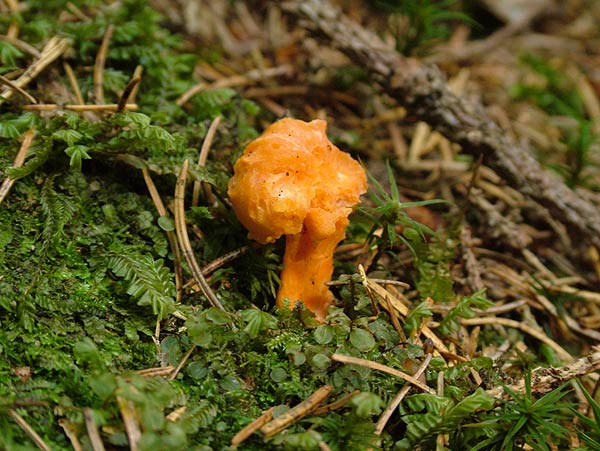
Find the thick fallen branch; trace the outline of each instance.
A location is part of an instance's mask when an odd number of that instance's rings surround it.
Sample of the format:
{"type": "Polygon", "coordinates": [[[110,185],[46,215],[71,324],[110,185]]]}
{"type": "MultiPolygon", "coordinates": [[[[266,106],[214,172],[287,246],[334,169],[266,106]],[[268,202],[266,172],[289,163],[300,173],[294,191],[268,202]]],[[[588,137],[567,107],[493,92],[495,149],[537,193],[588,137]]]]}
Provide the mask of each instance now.
{"type": "MultiPolygon", "coordinates": [[[[581,358],[570,364],[562,367],[542,367],[534,369],[531,374],[531,389],[533,393],[540,395],[552,391],[566,382],[592,373],[600,369],[600,352],[596,347],[593,352],[585,357],[581,358]]],[[[523,393],[526,391],[525,384],[525,379],[521,379],[506,386],[515,393],[523,393]]],[[[507,392],[503,386],[498,386],[486,391],[490,396],[498,398],[505,396],[507,392]]]]}
{"type": "Polygon", "coordinates": [[[283,9],[304,20],[307,29],[326,38],[329,45],[345,53],[358,65],[367,69],[375,82],[379,83],[386,92],[407,108],[409,115],[426,122],[451,141],[460,144],[464,152],[476,155],[483,155],[485,164],[492,168],[516,189],[545,207],[560,221],[566,225],[569,231],[578,241],[582,238],[600,248],[600,209],[571,190],[556,176],[543,169],[528,150],[511,139],[486,112],[482,105],[454,95],[448,88],[444,74],[435,66],[424,65],[413,59],[405,58],[383,42],[378,36],[350,19],[328,0],[295,0],[283,3],[283,9]]]}

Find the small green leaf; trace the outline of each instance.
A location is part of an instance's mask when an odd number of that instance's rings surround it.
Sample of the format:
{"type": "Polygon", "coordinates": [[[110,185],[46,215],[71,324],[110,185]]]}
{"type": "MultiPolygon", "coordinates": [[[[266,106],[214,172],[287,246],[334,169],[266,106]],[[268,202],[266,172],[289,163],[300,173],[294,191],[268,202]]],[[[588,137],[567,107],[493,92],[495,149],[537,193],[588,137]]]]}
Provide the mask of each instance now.
{"type": "Polygon", "coordinates": [[[334,337],[333,327],[327,324],[324,324],[317,327],[314,332],[314,337],[316,342],[320,344],[327,344],[331,342],[334,337]]]}
{"type": "Polygon", "coordinates": [[[221,381],[220,384],[221,388],[227,391],[232,391],[239,390],[243,387],[239,379],[233,375],[229,374],[230,375],[226,375],[221,381]]]}
{"type": "Polygon", "coordinates": [[[5,122],[0,122],[0,137],[3,138],[17,138],[19,135],[19,131],[16,126],[11,123],[7,121],[5,122]]]}
{"type": "Polygon", "coordinates": [[[273,369],[272,369],[270,373],[270,377],[273,381],[277,382],[281,382],[285,381],[288,377],[288,374],[285,369],[281,368],[282,367],[278,367],[273,369]]]}
{"type": "Polygon", "coordinates": [[[83,137],[83,134],[75,130],[59,130],[52,133],[52,137],[57,140],[66,142],[69,147],[80,141],[83,137]]]}
{"type": "Polygon", "coordinates": [[[351,404],[355,406],[356,414],[360,417],[367,417],[379,414],[385,404],[381,398],[377,395],[373,393],[367,392],[362,392],[355,396],[351,400],[351,404]]]}
{"type": "Polygon", "coordinates": [[[80,171],[82,166],[82,160],[87,159],[91,159],[91,156],[87,152],[88,147],[83,145],[73,145],[66,148],[65,152],[70,158],[70,165],[71,167],[80,171]]]}
{"type": "Polygon", "coordinates": [[[318,432],[312,429],[307,431],[298,433],[288,434],[280,434],[274,439],[274,443],[281,445],[281,444],[285,445],[285,449],[302,450],[319,450],[319,443],[323,440],[318,432]]]}
{"type": "Polygon", "coordinates": [[[421,325],[424,319],[431,317],[433,313],[430,308],[430,302],[426,300],[422,302],[410,310],[409,314],[406,317],[404,327],[406,334],[410,336],[421,327],[421,325]]]}
{"type": "Polygon", "coordinates": [[[322,353],[317,353],[319,354],[314,355],[312,359],[312,366],[313,366],[319,369],[324,369],[330,366],[331,362],[331,358],[326,355],[322,353]]]}
{"type": "Polygon", "coordinates": [[[190,334],[190,338],[191,338],[193,343],[198,346],[201,347],[205,347],[211,344],[213,340],[213,336],[212,335],[209,331],[201,330],[202,331],[198,331],[193,335],[190,334]]]}
{"type": "Polygon", "coordinates": [[[78,360],[89,363],[93,367],[97,369],[104,369],[105,367],[104,361],[96,344],[90,337],[85,337],[79,341],[74,344],[73,349],[74,354],[78,360]]]}
{"type": "Polygon", "coordinates": [[[114,392],[117,386],[116,378],[113,374],[105,372],[97,376],[91,377],[88,382],[93,392],[97,395],[103,400],[107,400],[114,392]]]}
{"type": "Polygon", "coordinates": [[[211,307],[205,311],[206,318],[212,322],[213,324],[220,325],[230,324],[232,321],[231,315],[224,311],[214,307],[211,307]]]}
{"type": "Polygon", "coordinates": [[[175,230],[175,227],[173,218],[166,216],[162,216],[158,218],[158,224],[161,229],[167,232],[175,230]]]}
{"type": "Polygon", "coordinates": [[[262,331],[274,328],[277,326],[277,319],[268,313],[257,309],[242,310],[241,315],[243,319],[247,324],[244,330],[251,338],[256,338],[262,331]]]}
{"type": "Polygon", "coordinates": [[[350,332],[349,339],[352,345],[358,350],[362,352],[366,352],[371,350],[375,345],[375,341],[371,333],[363,329],[355,328],[350,332]]]}
{"type": "Polygon", "coordinates": [[[209,330],[210,324],[201,313],[197,313],[189,316],[185,323],[188,331],[188,334],[194,344],[201,347],[205,347],[211,343],[213,338],[209,330]]]}
{"type": "Polygon", "coordinates": [[[199,380],[204,378],[208,375],[208,370],[202,363],[198,362],[191,362],[187,367],[187,374],[193,379],[199,380]]]}

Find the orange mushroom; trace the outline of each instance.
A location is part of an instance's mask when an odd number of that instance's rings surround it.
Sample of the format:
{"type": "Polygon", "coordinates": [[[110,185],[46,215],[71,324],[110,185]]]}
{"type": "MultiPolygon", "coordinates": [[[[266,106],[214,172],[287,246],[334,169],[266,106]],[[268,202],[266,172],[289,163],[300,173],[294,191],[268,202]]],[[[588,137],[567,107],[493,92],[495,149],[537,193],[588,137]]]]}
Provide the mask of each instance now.
{"type": "Polygon", "coordinates": [[[325,317],[333,296],[326,284],[331,278],[333,271],[333,253],[338,243],[344,238],[350,212],[367,188],[366,174],[361,165],[348,154],[339,150],[326,136],[326,123],[323,119],[306,122],[286,117],[273,124],[259,137],[247,146],[242,156],[234,165],[234,175],[229,182],[228,193],[235,212],[243,225],[248,229],[250,238],[264,244],[286,235],[286,246],[277,303],[280,308],[284,306],[284,300],[288,298],[290,308],[299,300],[322,321],[325,317]]]}

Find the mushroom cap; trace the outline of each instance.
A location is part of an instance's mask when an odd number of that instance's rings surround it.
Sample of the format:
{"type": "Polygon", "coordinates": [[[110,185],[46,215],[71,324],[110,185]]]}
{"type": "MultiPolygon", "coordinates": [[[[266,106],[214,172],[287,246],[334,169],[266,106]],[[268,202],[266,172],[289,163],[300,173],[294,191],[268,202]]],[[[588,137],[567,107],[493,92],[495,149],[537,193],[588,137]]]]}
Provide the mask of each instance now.
{"type": "Polygon", "coordinates": [[[297,235],[305,228],[314,241],[335,235],[337,223],[349,215],[352,207],[359,202],[360,195],[366,191],[367,185],[366,175],[361,165],[348,154],[339,150],[327,137],[325,120],[315,120],[308,122],[290,118],[284,118],[273,124],[259,137],[250,143],[234,166],[234,175],[229,181],[228,194],[236,214],[243,225],[248,229],[250,238],[264,244],[274,241],[283,235],[297,235]]]}

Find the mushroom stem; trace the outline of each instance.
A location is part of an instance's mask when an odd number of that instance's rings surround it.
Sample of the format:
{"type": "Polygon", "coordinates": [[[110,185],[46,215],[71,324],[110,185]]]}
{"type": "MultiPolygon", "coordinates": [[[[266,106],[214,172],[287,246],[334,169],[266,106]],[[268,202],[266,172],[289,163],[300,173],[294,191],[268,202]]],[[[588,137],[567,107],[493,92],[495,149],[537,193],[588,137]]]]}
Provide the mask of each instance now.
{"type": "Polygon", "coordinates": [[[314,312],[317,320],[324,321],[329,306],[333,300],[333,296],[326,283],[330,281],[333,273],[333,254],[339,242],[344,238],[348,220],[344,218],[336,223],[335,233],[324,238],[315,240],[305,226],[300,234],[294,235],[286,235],[286,247],[283,262],[283,269],[281,273],[281,283],[277,298],[278,307],[283,308],[285,299],[289,300],[289,307],[293,307],[297,301],[302,301],[308,309],[314,312]]]}

